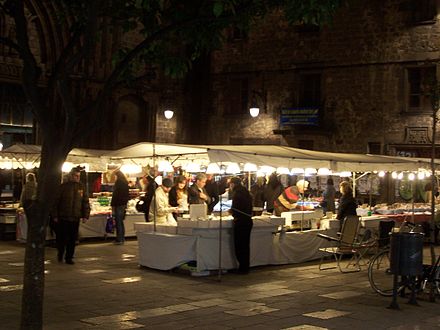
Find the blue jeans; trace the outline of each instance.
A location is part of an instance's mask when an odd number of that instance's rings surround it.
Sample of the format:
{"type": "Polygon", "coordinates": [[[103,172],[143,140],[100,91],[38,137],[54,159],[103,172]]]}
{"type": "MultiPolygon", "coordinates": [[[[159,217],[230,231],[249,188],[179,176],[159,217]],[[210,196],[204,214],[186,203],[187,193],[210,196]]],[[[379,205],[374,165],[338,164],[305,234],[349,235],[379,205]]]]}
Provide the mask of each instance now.
{"type": "Polygon", "coordinates": [[[116,240],[119,242],[124,242],[125,240],[125,231],[124,222],[126,210],[126,205],[120,205],[122,206],[118,206],[114,207],[114,213],[113,215],[115,219],[116,227],[116,240]]]}

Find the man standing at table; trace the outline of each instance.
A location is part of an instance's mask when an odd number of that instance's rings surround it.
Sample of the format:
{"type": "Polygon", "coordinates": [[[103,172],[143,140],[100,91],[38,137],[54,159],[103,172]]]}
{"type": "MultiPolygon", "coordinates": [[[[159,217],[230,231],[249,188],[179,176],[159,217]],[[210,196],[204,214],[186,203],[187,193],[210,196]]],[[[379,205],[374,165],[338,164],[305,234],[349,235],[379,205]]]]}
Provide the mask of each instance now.
{"type": "Polygon", "coordinates": [[[230,190],[232,193],[232,203],[231,212],[234,219],[233,221],[234,229],[234,241],[236,258],[239,264],[238,273],[241,274],[245,274],[249,273],[250,263],[250,236],[253,224],[251,216],[252,214],[252,198],[249,192],[242,184],[241,179],[237,177],[230,178],[230,190]]]}
{"type": "Polygon", "coordinates": [[[189,204],[201,204],[205,203],[208,205],[211,201],[211,199],[208,194],[205,188],[206,183],[207,179],[206,175],[202,173],[198,173],[200,174],[197,174],[195,183],[191,186],[189,187],[188,192],[188,196],[189,204]]]}
{"type": "Polygon", "coordinates": [[[304,192],[308,186],[308,182],[304,180],[299,180],[296,184],[286,188],[278,197],[274,202],[274,213],[276,216],[280,216],[282,212],[287,212],[296,208],[298,200],[302,200],[304,192]]]}
{"type": "Polygon", "coordinates": [[[89,200],[84,186],[80,181],[81,167],[75,167],[70,171],[68,181],[61,184],[58,196],[54,205],[53,220],[56,224],[56,239],[58,251],[58,261],[61,263],[64,257],[66,264],[74,264],[73,258],[75,250],[75,246],[78,235],[79,223],[88,219],[90,212],[89,200]]]}

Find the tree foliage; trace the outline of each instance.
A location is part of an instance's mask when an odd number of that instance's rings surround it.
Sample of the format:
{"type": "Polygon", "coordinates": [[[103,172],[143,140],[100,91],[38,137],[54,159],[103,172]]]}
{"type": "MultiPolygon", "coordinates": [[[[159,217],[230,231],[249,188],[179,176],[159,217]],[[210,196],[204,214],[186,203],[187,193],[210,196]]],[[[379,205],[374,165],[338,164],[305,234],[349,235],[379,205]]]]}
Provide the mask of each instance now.
{"type": "Polygon", "coordinates": [[[191,63],[203,54],[221,47],[225,39],[225,29],[233,25],[245,31],[272,11],[284,11],[287,21],[317,24],[327,24],[334,13],[345,1],[341,0],[119,0],[54,0],[47,2],[40,0],[0,0],[0,17],[10,17],[15,25],[16,38],[0,37],[0,42],[14,49],[22,60],[22,85],[42,134],[42,151],[37,198],[32,207],[29,217],[29,230],[26,250],[22,307],[22,328],[41,329],[44,288],[44,243],[47,221],[60,180],[62,163],[79,138],[85,136],[94,129],[107,110],[106,103],[110,99],[115,88],[142,74],[146,67],[158,68],[171,77],[181,77],[191,69],[191,63]],[[37,3],[40,7],[50,3],[53,8],[51,19],[55,27],[64,31],[65,39],[54,60],[43,67],[31,50],[29,34],[32,25],[26,6],[30,3],[37,3]],[[103,35],[106,24],[118,30],[123,41],[134,40],[133,42],[123,42],[112,54],[112,68],[108,75],[99,78],[102,82],[98,92],[91,97],[86,94],[87,82],[95,78],[87,69],[93,58],[95,46],[103,35]]]}

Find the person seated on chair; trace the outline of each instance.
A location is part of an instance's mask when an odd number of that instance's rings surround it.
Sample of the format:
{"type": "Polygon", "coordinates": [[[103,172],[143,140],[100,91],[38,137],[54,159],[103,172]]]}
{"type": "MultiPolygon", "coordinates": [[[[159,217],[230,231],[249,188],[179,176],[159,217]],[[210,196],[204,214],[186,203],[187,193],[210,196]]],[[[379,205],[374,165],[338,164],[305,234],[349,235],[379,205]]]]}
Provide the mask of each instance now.
{"type": "Polygon", "coordinates": [[[339,186],[340,192],[342,195],[339,201],[338,213],[336,218],[340,221],[340,226],[341,230],[346,216],[353,215],[357,215],[356,211],[357,205],[356,201],[353,196],[353,192],[349,182],[345,181],[342,181],[339,186]]]}
{"type": "Polygon", "coordinates": [[[276,216],[280,216],[282,212],[286,212],[296,208],[297,201],[302,199],[302,195],[308,186],[308,182],[304,180],[299,180],[296,184],[289,187],[284,190],[278,197],[274,202],[274,213],[276,216]]]}

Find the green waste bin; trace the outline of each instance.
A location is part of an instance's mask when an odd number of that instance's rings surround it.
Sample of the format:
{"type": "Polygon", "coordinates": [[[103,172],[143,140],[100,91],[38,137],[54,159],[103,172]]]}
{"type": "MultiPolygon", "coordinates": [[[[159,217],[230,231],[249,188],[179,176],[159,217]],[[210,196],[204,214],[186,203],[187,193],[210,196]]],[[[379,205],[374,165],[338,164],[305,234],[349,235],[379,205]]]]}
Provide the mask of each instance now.
{"type": "Polygon", "coordinates": [[[422,274],[423,270],[423,246],[424,234],[415,232],[401,232],[396,233],[391,233],[391,239],[390,268],[392,274],[406,276],[416,276],[422,274]]]}

